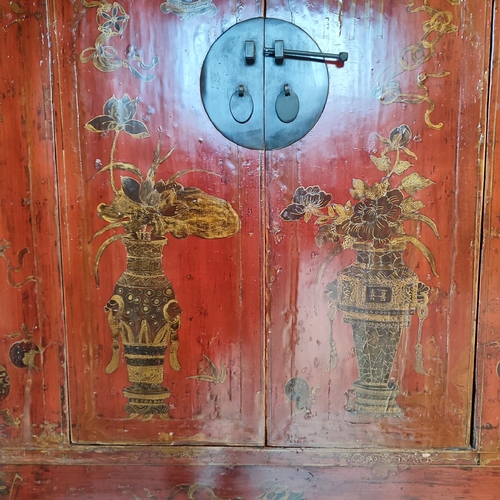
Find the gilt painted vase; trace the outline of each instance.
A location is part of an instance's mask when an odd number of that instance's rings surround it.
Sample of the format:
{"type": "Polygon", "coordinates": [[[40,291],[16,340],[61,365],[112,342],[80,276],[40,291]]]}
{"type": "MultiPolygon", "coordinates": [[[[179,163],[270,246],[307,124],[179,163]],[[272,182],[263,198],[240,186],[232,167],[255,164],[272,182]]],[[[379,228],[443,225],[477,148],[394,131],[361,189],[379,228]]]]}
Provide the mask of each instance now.
{"type": "Polygon", "coordinates": [[[401,416],[401,410],[396,402],[399,386],[389,380],[402,330],[410,325],[411,318],[417,307],[419,278],[403,261],[402,255],[406,244],[393,244],[381,249],[357,242],[354,246],[356,253],[356,261],[338,273],[337,279],[328,285],[326,293],[332,304],[343,312],[343,322],[350,324],[352,328],[359,375],[359,379],[353,383],[354,400],[349,404],[349,411],[385,416],[401,416]]]}
{"type": "Polygon", "coordinates": [[[178,305],[172,285],[164,274],[162,262],[163,249],[168,240],[139,240],[124,237],[123,242],[127,252],[127,267],[116,283],[113,294],[105,308],[108,313],[108,321],[113,337],[113,357],[106,370],[107,374],[115,371],[119,362],[120,339],[123,346],[130,385],[124,389],[124,394],[128,400],[124,410],[133,417],[150,418],[155,415],[168,419],[169,408],[166,399],[170,396],[170,392],[163,384],[166,353],[169,347],[169,358],[171,369],[180,370],[177,354],[181,311],[178,305]]]}

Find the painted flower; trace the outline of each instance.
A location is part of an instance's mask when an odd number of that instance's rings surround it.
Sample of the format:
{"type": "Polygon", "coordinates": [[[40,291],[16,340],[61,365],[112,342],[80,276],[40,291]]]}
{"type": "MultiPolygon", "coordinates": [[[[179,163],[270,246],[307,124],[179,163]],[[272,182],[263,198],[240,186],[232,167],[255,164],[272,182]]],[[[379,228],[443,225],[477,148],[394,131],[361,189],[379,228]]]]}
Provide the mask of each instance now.
{"type": "Polygon", "coordinates": [[[113,35],[117,35],[122,34],[125,29],[129,19],[128,15],[124,9],[119,3],[115,2],[111,7],[106,9],[102,8],[98,9],[98,23],[100,31],[106,32],[113,35]]]}
{"type": "Polygon", "coordinates": [[[305,222],[309,221],[312,215],[322,216],[321,208],[326,207],[331,200],[332,196],[324,192],[317,185],[305,188],[301,186],[297,188],[292,199],[292,203],[285,208],[280,215],[283,220],[290,221],[295,221],[304,218],[305,222]]]}
{"type": "Polygon", "coordinates": [[[134,119],[137,110],[138,98],[132,100],[126,93],[120,100],[113,96],[105,103],[103,110],[103,114],[96,117],[85,124],[85,128],[93,132],[104,133],[112,131],[118,132],[123,131],[135,138],[145,138],[150,136],[149,132],[145,124],[138,120],[134,119]]]}
{"type": "Polygon", "coordinates": [[[408,145],[411,140],[412,136],[412,132],[408,125],[404,124],[394,128],[391,132],[389,137],[390,143],[393,147],[398,148],[402,148],[408,145]]]}
{"type": "Polygon", "coordinates": [[[403,193],[398,189],[393,189],[385,195],[375,199],[363,199],[354,206],[352,216],[347,220],[336,226],[337,233],[341,235],[349,236],[362,241],[373,241],[375,247],[380,247],[387,244],[391,235],[397,234],[400,218],[402,213],[401,206],[403,199],[403,193]]]}
{"type": "Polygon", "coordinates": [[[381,154],[382,157],[386,155],[388,152],[400,150],[404,151],[408,155],[416,158],[415,154],[406,147],[412,139],[412,132],[409,126],[405,124],[402,124],[392,130],[388,139],[381,136],[377,134],[378,139],[387,146],[381,154]]]}

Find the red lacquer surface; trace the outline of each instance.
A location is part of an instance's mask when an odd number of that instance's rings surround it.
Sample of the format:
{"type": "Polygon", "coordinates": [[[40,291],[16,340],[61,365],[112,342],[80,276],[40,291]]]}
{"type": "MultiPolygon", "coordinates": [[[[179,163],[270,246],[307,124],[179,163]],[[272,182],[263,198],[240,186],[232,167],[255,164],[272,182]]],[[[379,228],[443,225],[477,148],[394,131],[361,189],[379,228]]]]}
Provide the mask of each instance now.
{"type": "Polygon", "coordinates": [[[324,52],[349,51],[349,59],[342,68],[330,65],[330,96],[323,115],[311,133],[290,148],[267,154],[269,229],[268,291],[270,348],[268,438],[272,445],[430,447],[467,447],[470,443],[471,402],[474,372],[475,309],[478,260],[482,167],[482,119],[486,96],[483,77],[486,61],[479,56],[472,59],[466,55],[475,53],[475,44],[487,42],[485,11],[476,11],[472,25],[462,24],[469,6],[441,0],[432,2],[433,10],[422,8],[412,12],[403,5],[390,2],[344,2],[343,16],[339,17],[336,5],[327,14],[321,1],[312,5],[269,3],[268,14],[298,23],[315,38],[324,52]],[[424,254],[409,244],[403,254],[404,261],[429,288],[428,316],[422,328],[423,367],[426,374],[416,372],[415,347],[418,341],[418,318],[415,312],[409,328],[403,329],[390,379],[400,387],[396,399],[401,415],[365,415],[352,409],[352,382],[359,378],[351,325],[345,323],[339,310],[332,326],[338,355],[338,366],[328,372],[330,329],[324,291],[340,271],[356,259],[352,248],[330,259],[328,243],[319,249],[315,243],[315,216],[309,221],[287,222],[280,217],[298,187],[319,185],[337,204],[356,203],[349,191],[355,178],[373,185],[384,177],[369,157],[380,157],[386,145],[376,135],[389,138],[392,130],[404,123],[412,132],[407,147],[415,156],[400,154],[413,165],[402,176],[393,175],[392,183],[414,172],[433,182],[413,196],[426,206],[420,210],[437,224],[440,240],[424,222],[404,221],[405,232],[416,237],[434,254],[438,276],[434,276],[424,254]],[[308,384],[310,396],[305,407],[286,397],[286,384],[290,378],[301,378],[308,384]]]}
{"type": "MultiPolygon", "coordinates": [[[[160,11],[161,2],[124,1],[119,4],[91,2],[0,2],[2,37],[0,44],[0,164],[5,180],[0,187],[0,283],[2,327],[0,334],[0,493],[16,498],[203,498],[207,496],[265,499],[278,495],[300,498],[360,498],[364,496],[435,498],[489,498],[495,490],[496,468],[475,465],[498,465],[498,307],[496,158],[497,54],[489,61],[490,35],[495,41],[498,17],[490,27],[492,5],[442,0],[396,3],[385,0],[330,2],[218,2],[207,13],[185,18],[160,11]],[[122,347],[117,370],[105,373],[113,354],[108,302],[126,265],[126,250],[119,240],[108,246],[99,258],[99,284],[93,273],[97,254],[106,237],[125,232],[122,226],[95,235],[109,223],[98,217],[98,205],[112,203],[113,191],[109,171],[99,172],[111,160],[134,165],[146,176],[161,132],[161,156],[173,152],[158,168],[156,181],[190,169],[175,181],[229,203],[241,220],[239,232],[220,239],[167,237],[162,264],[182,310],[178,353],[180,372],[165,362],[163,384],[169,388],[169,418],[141,418],[126,411],[123,391],[129,384],[122,347]],[[401,335],[389,380],[398,386],[395,399],[401,413],[372,415],[357,411],[353,383],[359,376],[352,330],[344,311],[338,310],[332,325],[338,363],[330,369],[330,324],[324,291],[356,257],[353,248],[331,256],[332,243],[316,246],[319,212],[292,222],[280,216],[299,187],[319,186],[336,204],[359,203],[350,193],[355,178],[371,186],[385,175],[374,163],[385,155],[412,163],[390,179],[392,183],[414,173],[430,181],[413,195],[426,219],[403,222],[405,231],[426,247],[407,244],[402,259],[428,289],[428,312],[420,334],[417,308],[401,335]],[[263,152],[243,149],[221,137],[205,114],[199,92],[199,74],[206,53],[218,36],[236,22],[263,15],[295,23],[311,35],[324,52],[349,52],[346,64],[329,63],[330,95],[318,124],[299,142],[282,150],[263,152]],[[107,101],[137,99],[133,118],[149,131],[142,139],[114,129],[104,133],[85,125],[106,111],[107,101]],[[123,32],[99,39],[108,20],[108,29],[123,32]],[[436,274],[425,256],[425,247],[434,255],[436,274]],[[423,359],[415,354],[420,339],[423,359]]],[[[121,176],[136,177],[131,166],[114,172],[114,184],[121,186],[121,176]]]]}
{"type": "Polygon", "coordinates": [[[34,5],[21,6],[3,2],[0,11],[0,24],[2,31],[0,42],[0,165],[3,180],[0,187],[1,212],[0,223],[0,314],[2,318],[0,334],[1,395],[0,400],[0,437],[2,446],[42,442],[47,429],[51,430],[54,444],[61,442],[63,429],[61,408],[64,403],[64,392],[60,390],[62,370],[58,361],[63,349],[62,337],[57,206],[51,103],[50,63],[44,18],[34,5]]]}
{"type": "MultiPolygon", "coordinates": [[[[204,15],[188,20],[160,12],[158,6],[124,2],[122,6],[130,17],[122,35],[108,39],[122,59],[134,49],[148,65],[156,55],[159,63],[149,71],[138,67],[141,74],[154,76],[151,81],[142,81],[125,67],[108,73],[78,57],[86,49],[92,49],[99,34],[95,8],[83,8],[75,19],[73,11],[61,8],[61,16],[76,25],[74,39],[61,41],[72,55],[63,64],[62,107],[66,118],[59,133],[72,150],[66,158],[60,181],[65,186],[64,237],[66,278],[69,372],[73,438],[76,442],[141,443],[261,443],[263,436],[263,355],[261,291],[260,153],[240,149],[227,141],[215,130],[204,112],[199,92],[199,74],[205,54],[222,29],[245,17],[259,14],[258,5],[235,13],[229,6],[218,5],[216,16],[204,15]],[[96,166],[109,163],[114,134],[98,134],[84,128],[85,124],[103,112],[104,104],[113,96],[121,100],[126,94],[138,102],[135,116],[149,131],[150,137],[139,139],[122,132],[117,141],[114,159],[135,164],[145,175],[152,162],[160,129],[162,156],[175,146],[174,152],[159,168],[156,178],[166,180],[182,170],[197,170],[176,180],[184,186],[200,188],[206,193],[229,202],[241,219],[241,229],[236,235],[217,240],[196,238],[176,239],[167,234],[168,244],[164,250],[163,268],[174,289],[182,314],[178,356],[182,371],[173,371],[166,361],[164,384],[170,391],[170,420],[134,421],[124,410],[123,389],[128,386],[126,369],[123,360],[115,374],[107,375],[104,370],[111,357],[111,336],[104,307],[112,295],[115,282],[125,269],[125,252],[120,242],[113,243],[103,254],[99,265],[100,283],[98,287],[93,276],[94,258],[106,235],[99,236],[90,242],[93,234],[106,224],[96,216],[98,204],[111,202],[113,196],[107,171],[96,176],[96,166]],[[219,384],[187,377],[211,373],[208,357],[220,371],[227,369],[225,380],[219,384]],[[77,109],[68,90],[75,85],[77,109]]],[[[120,174],[134,177],[128,172],[115,173],[115,181],[119,186],[120,174]]]]}

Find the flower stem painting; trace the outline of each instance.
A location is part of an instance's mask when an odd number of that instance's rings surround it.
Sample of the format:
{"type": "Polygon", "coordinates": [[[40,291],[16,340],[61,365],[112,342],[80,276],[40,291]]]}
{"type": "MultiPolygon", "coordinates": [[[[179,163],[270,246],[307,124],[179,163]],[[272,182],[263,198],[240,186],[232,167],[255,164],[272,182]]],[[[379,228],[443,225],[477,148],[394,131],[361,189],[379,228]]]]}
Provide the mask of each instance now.
{"type": "Polygon", "coordinates": [[[315,238],[317,246],[332,245],[330,258],[346,249],[355,249],[357,261],[338,272],[336,280],[328,284],[325,291],[331,328],[329,370],[337,367],[338,357],[333,331],[333,322],[338,308],[343,314],[343,321],[352,326],[355,349],[360,378],[353,383],[354,400],[348,404],[348,410],[366,414],[401,416],[401,411],[396,402],[399,387],[389,379],[402,330],[410,325],[411,317],[416,312],[419,319],[418,338],[415,348],[415,372],[425,374],[421,341],[423,322],[426,318],[429,289],[403,261],[403,252],[408,244],[414,245],[424,256],[433,274],[437,276],[436,263],[431,251],[417,237],[406,233],[405,221],[415,221],[426,224],[439,239],[438,229],[433,220],[421,212],[425,205],[414,196],[420,191],[432,185],[432,181],[417,173],[405,174],[413,166],[408,158],[416,160],[416,155],[408,148],[412,135],[410,127],[404,124],[393,129],[388,138],[376,135],[385,147],[379,157],[372,155],[370,160],[383,175],[381,181],[371,185],[360,179],[354,179],[350,193],[354,201],[341,204],[332,201],[332,196],[318,186],[298,187],[290,204],[280,213],[283,221],[313,221],[319,227],[315,238]]]}
{"type": "Polygon", "coordinates": [[[113,72],[121,68],[128,68],[134,77],[144,82],[150,82],[155,79],[155,74],[143,74],[143,70],[149,71],[155,67],[159,63],[159,59],[156,55],[149,64],[145,63],[138,48],[131,46],[127,49],[126,58],[122,60],[119,56],[117,49],[109,44],[110,40],[116,37],[123,37],[126,28],[129,22],[130,17],[125,10],[122,5],[117,2],[110,3],[106,0],[87,1],[83,0],[82,5],[87,8],[97,7],[97,19],[99,34],[93,47],[86,48],[80,55],[80,62],[85,63],[91,61],[98,70],[107,73],[113,72]]]}
{"type": "Polygon", "coordinates": [[[122,132],[135,139],[148,138],[150,134],[145,124],[135,118],[138,102],[126,94],[120,99],[113,96],[105,103],[102,114],[89,121],[85,126],[89,131],[104,134],[114,134],[109,163],[100,167],[98,174],[108,173],[114,197],[110,204],[102,203],[97,208],[98,216],[108,223],[94,234],[93,239],[109,231],[116,232],[103,242],[97,251],[94,266],[95,279],[99,285],[99,264],[103,253],[108,246],[121,239],[127,255],[126,269],[117,281],[112,295],[105,307],[112,339],[112,356],[105,373],[111,374],[118,368],[120,361],[120,340],[123,347],[130,386],[123,390],[128,402],[124,407],[130,418],[150,419],[154,417],[169,418],[169,408],[165,401],[170,395],[169,389],[163,386],[164,362],[168,347],[170,368],[178,372],[181,368],[177,355],[182,311],[177,301],[173,286],[163,272],[163,252],[167,242],[167,233],[179,239],[194,236],[207,239],[226,238],[238,232],[240,225],[239,217],[228,202],[210,195],[196,187],[185,187],[176,180],[192,170],[182,170],[164,181],[156,178],[159,167],[172,155],[174,148],[162,156],[160,137],[155,150],[152,163],[145,177],[135,164],[117,160],[115,156],[118,137],[122,132]],[[121,185],[117,187],[114,176],[116,169],[129,174],[121,177],[121,185]]]}

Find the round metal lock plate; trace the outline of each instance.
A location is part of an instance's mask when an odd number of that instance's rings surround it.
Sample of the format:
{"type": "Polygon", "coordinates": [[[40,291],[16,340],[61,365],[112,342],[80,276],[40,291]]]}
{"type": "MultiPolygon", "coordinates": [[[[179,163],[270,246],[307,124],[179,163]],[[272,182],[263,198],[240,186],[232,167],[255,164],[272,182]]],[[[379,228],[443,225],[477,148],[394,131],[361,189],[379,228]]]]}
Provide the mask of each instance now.
{"type": "Polygon", "coordinates": [[[280,47],[290,51],[298,50],[321,53],[320,49],[311,37],[300,28],[290,23],[275,19],[254,18],[234,25],[221,35],[210,48],[203,64],[200,80],[201,97],[207,114],[214,125],[225,137],[239,145],[251,149],[269,150],[283,148],[299,140],[313,128],[321,115],[327,101],[329,84],[327,67],[324,61],[291,56],[279,57],[280,47]],[[250,102],[254,105],[250,113],[250,102]],[[288,110],[288,104],[293,106],[288,110]]]}

